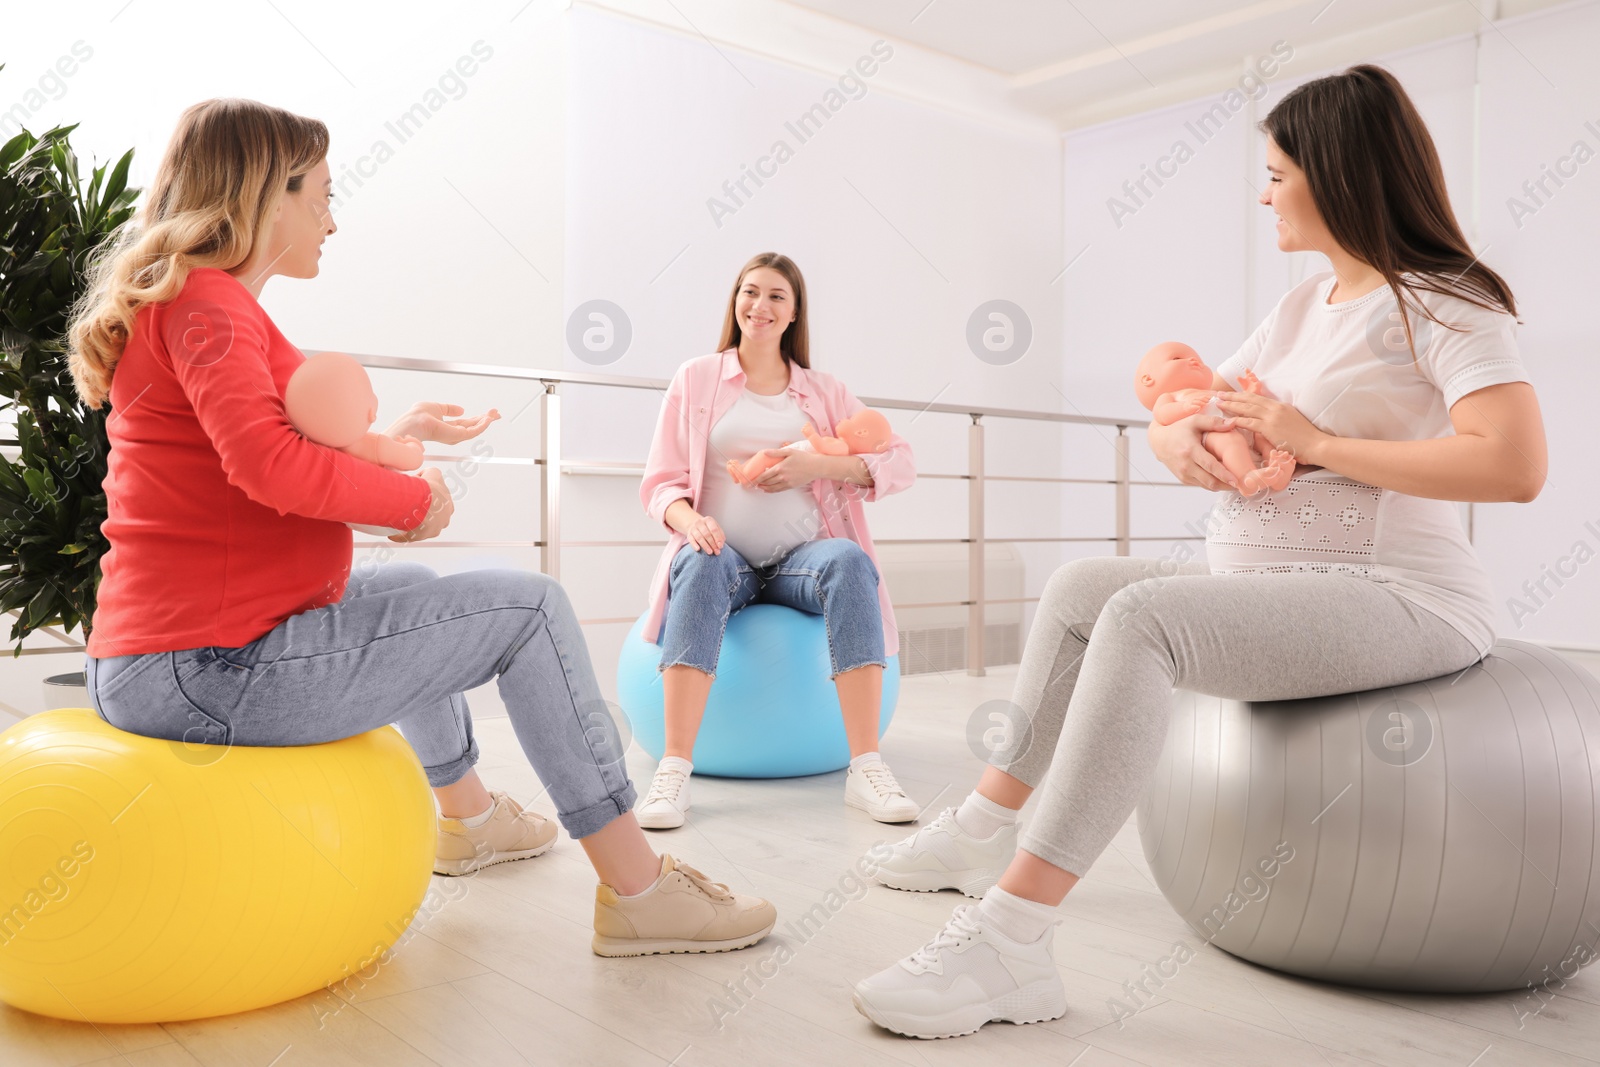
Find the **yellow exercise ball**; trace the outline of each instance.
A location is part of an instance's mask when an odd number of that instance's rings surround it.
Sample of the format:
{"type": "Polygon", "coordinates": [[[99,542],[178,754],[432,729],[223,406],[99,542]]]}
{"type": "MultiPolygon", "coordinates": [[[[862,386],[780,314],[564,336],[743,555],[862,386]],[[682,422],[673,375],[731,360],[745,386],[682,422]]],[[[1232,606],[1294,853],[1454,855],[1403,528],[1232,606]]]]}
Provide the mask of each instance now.
{"type": "Polygon", "coordinates": [[[436,814],[424,771],[410,747],[393,726],[321,745],[265,748],[207,746],[148,738],[118,730],[89,709],[75,708],[36,714],[0,734],[0,1000],[35,1013],[69,1020],[112,1023],[169,1022],[246,1011],[301,996],[382,962],[414,917],[428,889],[436,845],[436,814]]]}

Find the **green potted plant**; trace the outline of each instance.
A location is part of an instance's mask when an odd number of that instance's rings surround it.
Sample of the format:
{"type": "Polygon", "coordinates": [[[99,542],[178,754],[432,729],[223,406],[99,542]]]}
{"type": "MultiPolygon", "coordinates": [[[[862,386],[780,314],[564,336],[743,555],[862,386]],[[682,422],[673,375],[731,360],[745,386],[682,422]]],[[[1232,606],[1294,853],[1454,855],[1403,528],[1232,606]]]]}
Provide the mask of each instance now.
{"type": "Polygon", "coordinates": [[[80,179],[78,161],[67,139],[75,126],[56,127],[36,137],[24,130],[0,147],[0,437],[8,438],[0,452],[0,611],[13,613],[13,657],[20,655],[23,638],[40,627],[58,625],[68,633],[81,625],[85,641],[89,633],[106,542],[99,528],[107,510],[102,486],[108,450],[105,427],[107,409],[92,410],[78,399],[68,367],[64,337],[70,310],[83,291],[92,252],[131,217],[138,190],[126,187],[131,149],[112,166],[95,167],[86,186],[80,179]]]}

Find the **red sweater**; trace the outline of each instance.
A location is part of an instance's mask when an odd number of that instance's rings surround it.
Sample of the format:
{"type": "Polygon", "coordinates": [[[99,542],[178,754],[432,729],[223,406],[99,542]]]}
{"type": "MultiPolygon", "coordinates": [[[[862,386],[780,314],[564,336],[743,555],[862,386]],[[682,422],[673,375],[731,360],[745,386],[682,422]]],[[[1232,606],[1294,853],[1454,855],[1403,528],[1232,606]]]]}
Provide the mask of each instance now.
{"type": "Polygon", "coordinates": [[[334,602],[344,593],[352,562],[352,534],[345,522],[412,529],[422,521],[432,498],[428,483],[308,441],[287,420],[282,397],[288,381],[305,357],[283,336],[244,286],[221,269],[192,270],[180,295],[170,303],[143,307],[111,381],[105,535],[109,541],[86,651],[97,658],[209,646],[235,648],[259,638],[293,615],[334,602]]]}

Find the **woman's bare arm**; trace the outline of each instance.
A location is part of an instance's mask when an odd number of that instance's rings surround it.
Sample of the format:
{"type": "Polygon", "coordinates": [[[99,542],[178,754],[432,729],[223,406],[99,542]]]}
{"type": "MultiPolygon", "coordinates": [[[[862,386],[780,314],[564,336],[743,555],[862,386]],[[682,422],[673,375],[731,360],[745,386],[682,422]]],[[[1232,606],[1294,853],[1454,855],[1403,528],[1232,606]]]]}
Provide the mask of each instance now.
{"type": "Polygon", "coordinates": [[[1469,502],[1530,502],[1539,495],[1547,475],[1547,444],[1536,394],[1528,382],[1496,384],[1467,394],[1449,409],[1455,435],[1428,440],[1390,441],[1326,436],[1309,455],[1298,457],[1360,482],[1414,496],[1469,502]]]}

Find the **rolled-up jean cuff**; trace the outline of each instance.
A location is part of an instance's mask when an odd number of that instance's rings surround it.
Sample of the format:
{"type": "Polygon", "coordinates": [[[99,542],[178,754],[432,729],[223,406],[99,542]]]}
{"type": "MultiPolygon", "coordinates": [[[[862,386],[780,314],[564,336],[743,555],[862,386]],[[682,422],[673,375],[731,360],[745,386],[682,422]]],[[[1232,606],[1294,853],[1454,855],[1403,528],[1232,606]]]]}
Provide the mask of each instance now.
{"type": "Polygon", "coordinates": [[[887,669],[887,659],[866,659],[852,665],[835,670],[831,678],[835,679],[840,675],[859,668],[867,666],[876,666],[887,669]]]}
{"type": "Polygon", "coordinates": [[[1081,878],[1093,864],[1093,857],[1087,858],[1056,846],[1034,834],[1031,829],[1019,839],[1019,848],[1032,854],[1050,864],[1081,878]]]}
{"type": "Polygon", "coordinates": [[[572,838],[579,839],[598,832],[617,818],[631,811],[637,799],[637,790],[630,780],[622,791],[590,806],[573,812],[558,813],[559,820],[572,838]]]}
{"type": "Polygon", "coordinates": [[[448,763],[424,768],[431,788],[441,788],[454,784],[464,777],[480,759],[480,753],[475,737],[467,752],[457,759],[448,763]]]}
{"type": "Polygon", "coordinates": [[[715,675],[715,664],[708,666],[685,659],[679,659],[672,662],[661,662],[658,666],[658,673],[672,667],[687,666],[698,670],[714,679],[715,675]]]}

